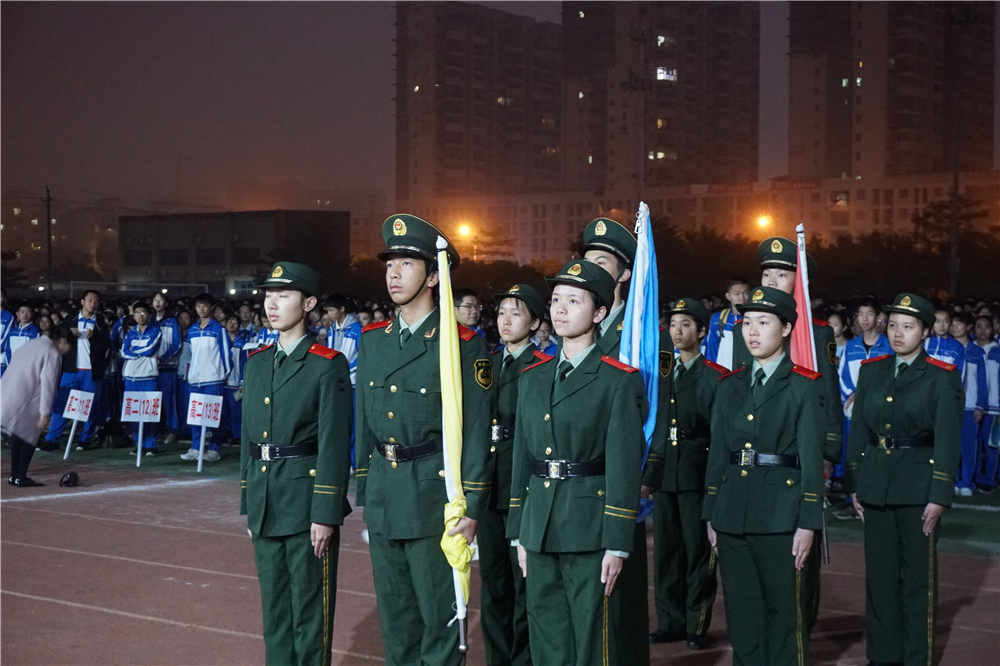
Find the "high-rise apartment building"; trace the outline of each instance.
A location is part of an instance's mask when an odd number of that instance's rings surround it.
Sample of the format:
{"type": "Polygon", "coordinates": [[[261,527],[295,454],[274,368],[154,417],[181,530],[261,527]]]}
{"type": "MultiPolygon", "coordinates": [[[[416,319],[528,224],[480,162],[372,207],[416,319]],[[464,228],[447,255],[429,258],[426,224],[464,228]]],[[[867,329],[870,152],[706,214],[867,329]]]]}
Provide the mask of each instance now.
{"type": "Polygon", "coordinates": [[[566,2],[562,3],[563,58],[563,188],[593,191],[597,196],[634,197],[647,187],[692,183],[747,182],[756,180],[758,163],[759,71],[759,6],[755,2],[566,2]]]}
{"type": "Polygon", "coordinates": [[[561,70],[561,27],[478,5],[455,2],[398,2],[396,10],[396,198],[400,201],[422,202],[438,197],[532,192],[558,189],[560,184],[561,70]]]}
{"type": "Polygon", "coordinates": [[[865,178],[948,171],[951,166],[953,144],[957,144],[960,170],[975,171],[992,169],[994,125],[994,37],[996,4],[991,2],[948,2],[790,2],[790,72],[789,177],[794,178],[865,178]]]}

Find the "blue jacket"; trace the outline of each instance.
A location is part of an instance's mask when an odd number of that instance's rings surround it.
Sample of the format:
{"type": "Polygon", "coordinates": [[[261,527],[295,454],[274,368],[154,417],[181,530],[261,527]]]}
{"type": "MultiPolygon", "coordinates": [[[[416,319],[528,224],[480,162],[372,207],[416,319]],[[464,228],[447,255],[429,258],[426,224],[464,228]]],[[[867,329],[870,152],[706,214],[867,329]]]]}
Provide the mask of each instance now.
{"type": "Polygon", "coordinates": [[[965,411],[980,410],[986,412],[989,401],[989,392],[987,374],[987,361],[986,352],[974,342],[970,340],[965,348],[966,356],[966,362],[963,374],[963,383],[965,390],[965,411]]]}
{"type": "Polygon", "coordinates": [[[22,327],[15,323],[10,328],[6,343],[7,350],[6,355],[7,356],[5,364],[9,364],[14,353],[29,341],[38,338],[41,334],[38,328],[32,323],[22,327]]]}
{"type": "Polygon", "coordinates": [[[928,355],[934,358],[957,366],[960,371],[964,370],[965,358],[965,350],[963,346],[952,337],[941,337],[932,335],[925,340],[924,347],[928,355]]]}
{"type": "Polygon", "coordinates": [[[161,331],[156,325],[147,324],[144,331],[140,332],[138,326],[134,326],[126,333],[122,342],[121,357],[125,361],[122,372],[123,378],[127,380],[142,380],[155,379],[158,375],[157,353],[160,347],[161,331]]]}
{"type": "Polygon", "coordinates": [[[159,328],[161,334],[158,355],[160,359],[159,372],[168,372],[177,370],[183,340],[178,322],[173,316],[168,316],[159,321],[150,320],[151,324],[159,328]]]}
{"type": "Polygon", "coordinates": [[[228,333],[216,320],[212,319],[203,330],[197,322],[188,329],[188,340],[191,350],[191,359],[187,375],[187,383],[193,387],[223,384],[232,369],[232,360],[228,333]]]}
{"type": "Polygon", "coordinates": [[[338,327],[336,322],[331,325],[327,332],[326,345],[330,348],[343,354],[348,361],[352,386],[356,384],[356,374],[358,354],[358,348],[362,330],[360,323],[350,315],[345,321],[343,327],[338,327]]]}
{"type": "Polygon", "coordinates": [[[840,365],[840,384],[841,396],[844,403],[855,392],[862,362],[866,360],[888,354],[892,355],[894,353],[887,337],[883,334],[879,334],[876,342],[870,350],[866,350],[863,341],[863,335],[847,341],[840,365]]]}
{"type": "Polygon", "coordinates": [[[10,351],[8,345],[8,341],[13,325],[14,319],[12,313],[3,308],[0,312],[0,365],[5,366],[10,362],[10,351]]]}

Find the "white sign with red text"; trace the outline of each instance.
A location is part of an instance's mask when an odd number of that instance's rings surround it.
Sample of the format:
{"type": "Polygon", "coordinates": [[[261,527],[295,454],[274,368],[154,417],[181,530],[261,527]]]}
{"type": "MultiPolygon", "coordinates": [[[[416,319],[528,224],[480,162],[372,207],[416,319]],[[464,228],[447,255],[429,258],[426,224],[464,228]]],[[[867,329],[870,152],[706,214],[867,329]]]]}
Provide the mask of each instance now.
{"type": "Polygon", "coordinates": [[[162,402],[162,393],[158,391],[126,391],[123,398],[121,418],[122,422],[159,422],[160,418],[162,402]]]}
{"type": "Polygon", "coordinates": [[[94,393],[77,390],[71,390],[71,391],[64,410],[63,418],[79,421],[84,421],[88,420],[93,404],[94,393]]]}
{"type": "Polygon", "coordinates": [[[223,400],[222,396],[217,396],[195,393],[191,393],[187,411],[187,424],[195,426],[203,426],[211,428],[216,428],[220,425],[223,400]]]}

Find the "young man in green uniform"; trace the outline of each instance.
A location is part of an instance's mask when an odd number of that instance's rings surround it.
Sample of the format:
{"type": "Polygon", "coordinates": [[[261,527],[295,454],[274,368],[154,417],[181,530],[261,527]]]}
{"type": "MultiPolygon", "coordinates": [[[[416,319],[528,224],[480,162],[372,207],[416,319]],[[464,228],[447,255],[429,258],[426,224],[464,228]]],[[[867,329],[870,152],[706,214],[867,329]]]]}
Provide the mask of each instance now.
{"type": "Polygon", "coordinates": [[[276,343],[252,353],[245,365],[241,454],[241,515],[247,515],[249,532],[253,541],[262,599],[266,663],[273,666],[331,664],[331,641],[335,607],[340,524],[351,510],[346,497],[350,468],[351,390],[349,366],[343,355],[311,342],[305,321],[308,312],[315,308],[320,290],[319,273],[301,263],[277,262],[262,286],[266,291],[264,311],[279,336],[276,343]]]}
{"type": "MultiPolygon", "coordinates": [[[[606,317],[595,331],[596,342],[600,353],[618,360],[620,351],[620,342],[626,305],[622,295],[624,286],[631,277],[631,269],[637,249],[637,241],[631,232],[619,223],[608,218],[597,218],[589,223],[584,231],[579,254],[587,261],[604,268],[615,281],[614,299],[606,317]]],[[[637,524],[631,555],[625,562],[619,585],[621,596],[621,621],[616,623],[620,634],[617,641],[622,662],[634,666],[642,666],[649,663],[648,573],[646,528],[645,521],[637,524]]],[[[654,484],[652,479],[659,478],[662,472],[663,450],[652,445],[643,471],[642,496],[650,500],[654,484]]],[[[660,343],[661,358],[674,356],[669,337],[661,332],[660,343]]]]}
{"type": "Polygon", "coordinates": [[[524,370],[520,379],[515,431],[512,482],[507,536],[518,546],[518,557],[525,577],[532,662],[539,665],[630,664],[621,659],[616,646],[619,593],[616,584],[624,561],[633,547],[645,440],[642,428],[647,404],[643,384],[637,370],[601,354],[593,336],[614,297],[615,280],[601,267],[583,260],[574,260],[548,281],[554,285],[550,312],[553,325],[562,342],[559,358],[540,361],[524,370]]]}
{"type": "Polygon", "coordinates": [[[698,298],[686,297],[677,300],[670,309],[669,335],[680,356],[675,360],[672,355],[661,358],[658,416],[654,438],[665,459],[654,497],[656,508],[653,516],[655,603],[659,627],[649,635],[651,644],[686,640],[689,649],[702,649],[708,646],[707,634],[717,587],[715,555],[708,540],[702,517],[705,492],[704,484],[710,439],[711,411],[720,377],[727,369],[704,358],[699,350],[701,340],[705,337],[710,320],[709,312],[698,298]]]}
{"type": "Polygon", "coordinates": [[[539,352],[529,339],[545,315],[546,303],[537,290],[527,284],[515,284],[505,292],[493,297],[498,308],[497,323],[500,336],[505,345],[491,354],[490,359],[497,386],[495,407],[491,430],[492,493],[487,510],[483,513],[478,525],[479,567],[481,582],[482,629],[488,666],[521,665],[530,664],[524,579],[519,568],[516,550],[506,537],[512,474],[513,446],[519,378],[522,370],[533,364],[552,357],[539,352]]]}
{"type": "Polygon", "coordinates": [[[934,305],[918,295],[903,293],[886,309],[889,314],[887,335],[894,353],[863,361],[860,371],[849,438],[845,485],[863,519],[865,532],[867,655],[872,664],[932,664],[937,602],[937,524],[945,508],[951,506],[961,447],[961,428],[964,415],[964,392],[956,366],[928,357],[922,343],[935,323],[934,305]]]}
{"type": "MultiPolygon", "coordinates": [[[[364,328],[359,347],[356,400],[357,505],[364,506],[386,662],[388,666],[418,664],[448,666],[462,662],[457,625],[447,626],[453,617],[454,589],[451,569],[440,546],[444,530],[444,507],[448,503],[444,477],[439,339],[440,314],[434,298],[438,279],[436,240],[444,237],[452,269],[458,268],[459,256],[442,232],[426,221],[412,215],[400,214],[389,217],[383,225],[384,250],[377,256],[385,262],[387,291],[399,308],[399,317],[364,328]]],[[[459,325],[463,400],[463,450],[461,471],[468,512],[451,533],[461,533],[471,544],[490,495],[489,436],[493,374],[483,340],[471,330],[459,325]]]]}
{"type": "Polygon", "coordinates": [[[704,513],[710,542],[717,548],[725,596],[725,606],[735,665],[803,666],[808,660],[807,600],[803,572],[815,533],[822,525],[823,462],[821,448],[825,399],[819,374],[792,364],[786,343],[797,320],[794,299],[780,289],[758,286],[743,307],[743,337],[754,361],[721,377],[713,410],[704,513]]]}

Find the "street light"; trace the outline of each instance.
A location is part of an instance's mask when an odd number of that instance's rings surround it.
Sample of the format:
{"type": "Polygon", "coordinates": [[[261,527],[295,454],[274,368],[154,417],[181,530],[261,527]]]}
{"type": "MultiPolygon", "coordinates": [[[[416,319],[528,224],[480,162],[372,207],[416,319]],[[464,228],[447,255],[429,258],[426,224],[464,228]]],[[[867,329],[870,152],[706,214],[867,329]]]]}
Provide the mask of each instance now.
{"type": "Polygon", "coordinates": [[[468,224],[462,224],[459,228],[459,234],[462,236],[470,236],[471,230],[468,224]]]}
{"type": "Polygon", "coordinates": [[[764,228],[770,225],[772,220],[770,216],[765,215],[758,218],[757,223],[759,227],[764,228]]]}
{"type": "MultiPolygon", "coordinates": [[[[472,234],[472,230],[469,224],[461,224],[458,229],[458,232],[460,236],[468,238],[472,234]]],[[[473,261],[477,261],[478,247],[478,243],[476,239],[473,239],[473,261]]]]}

